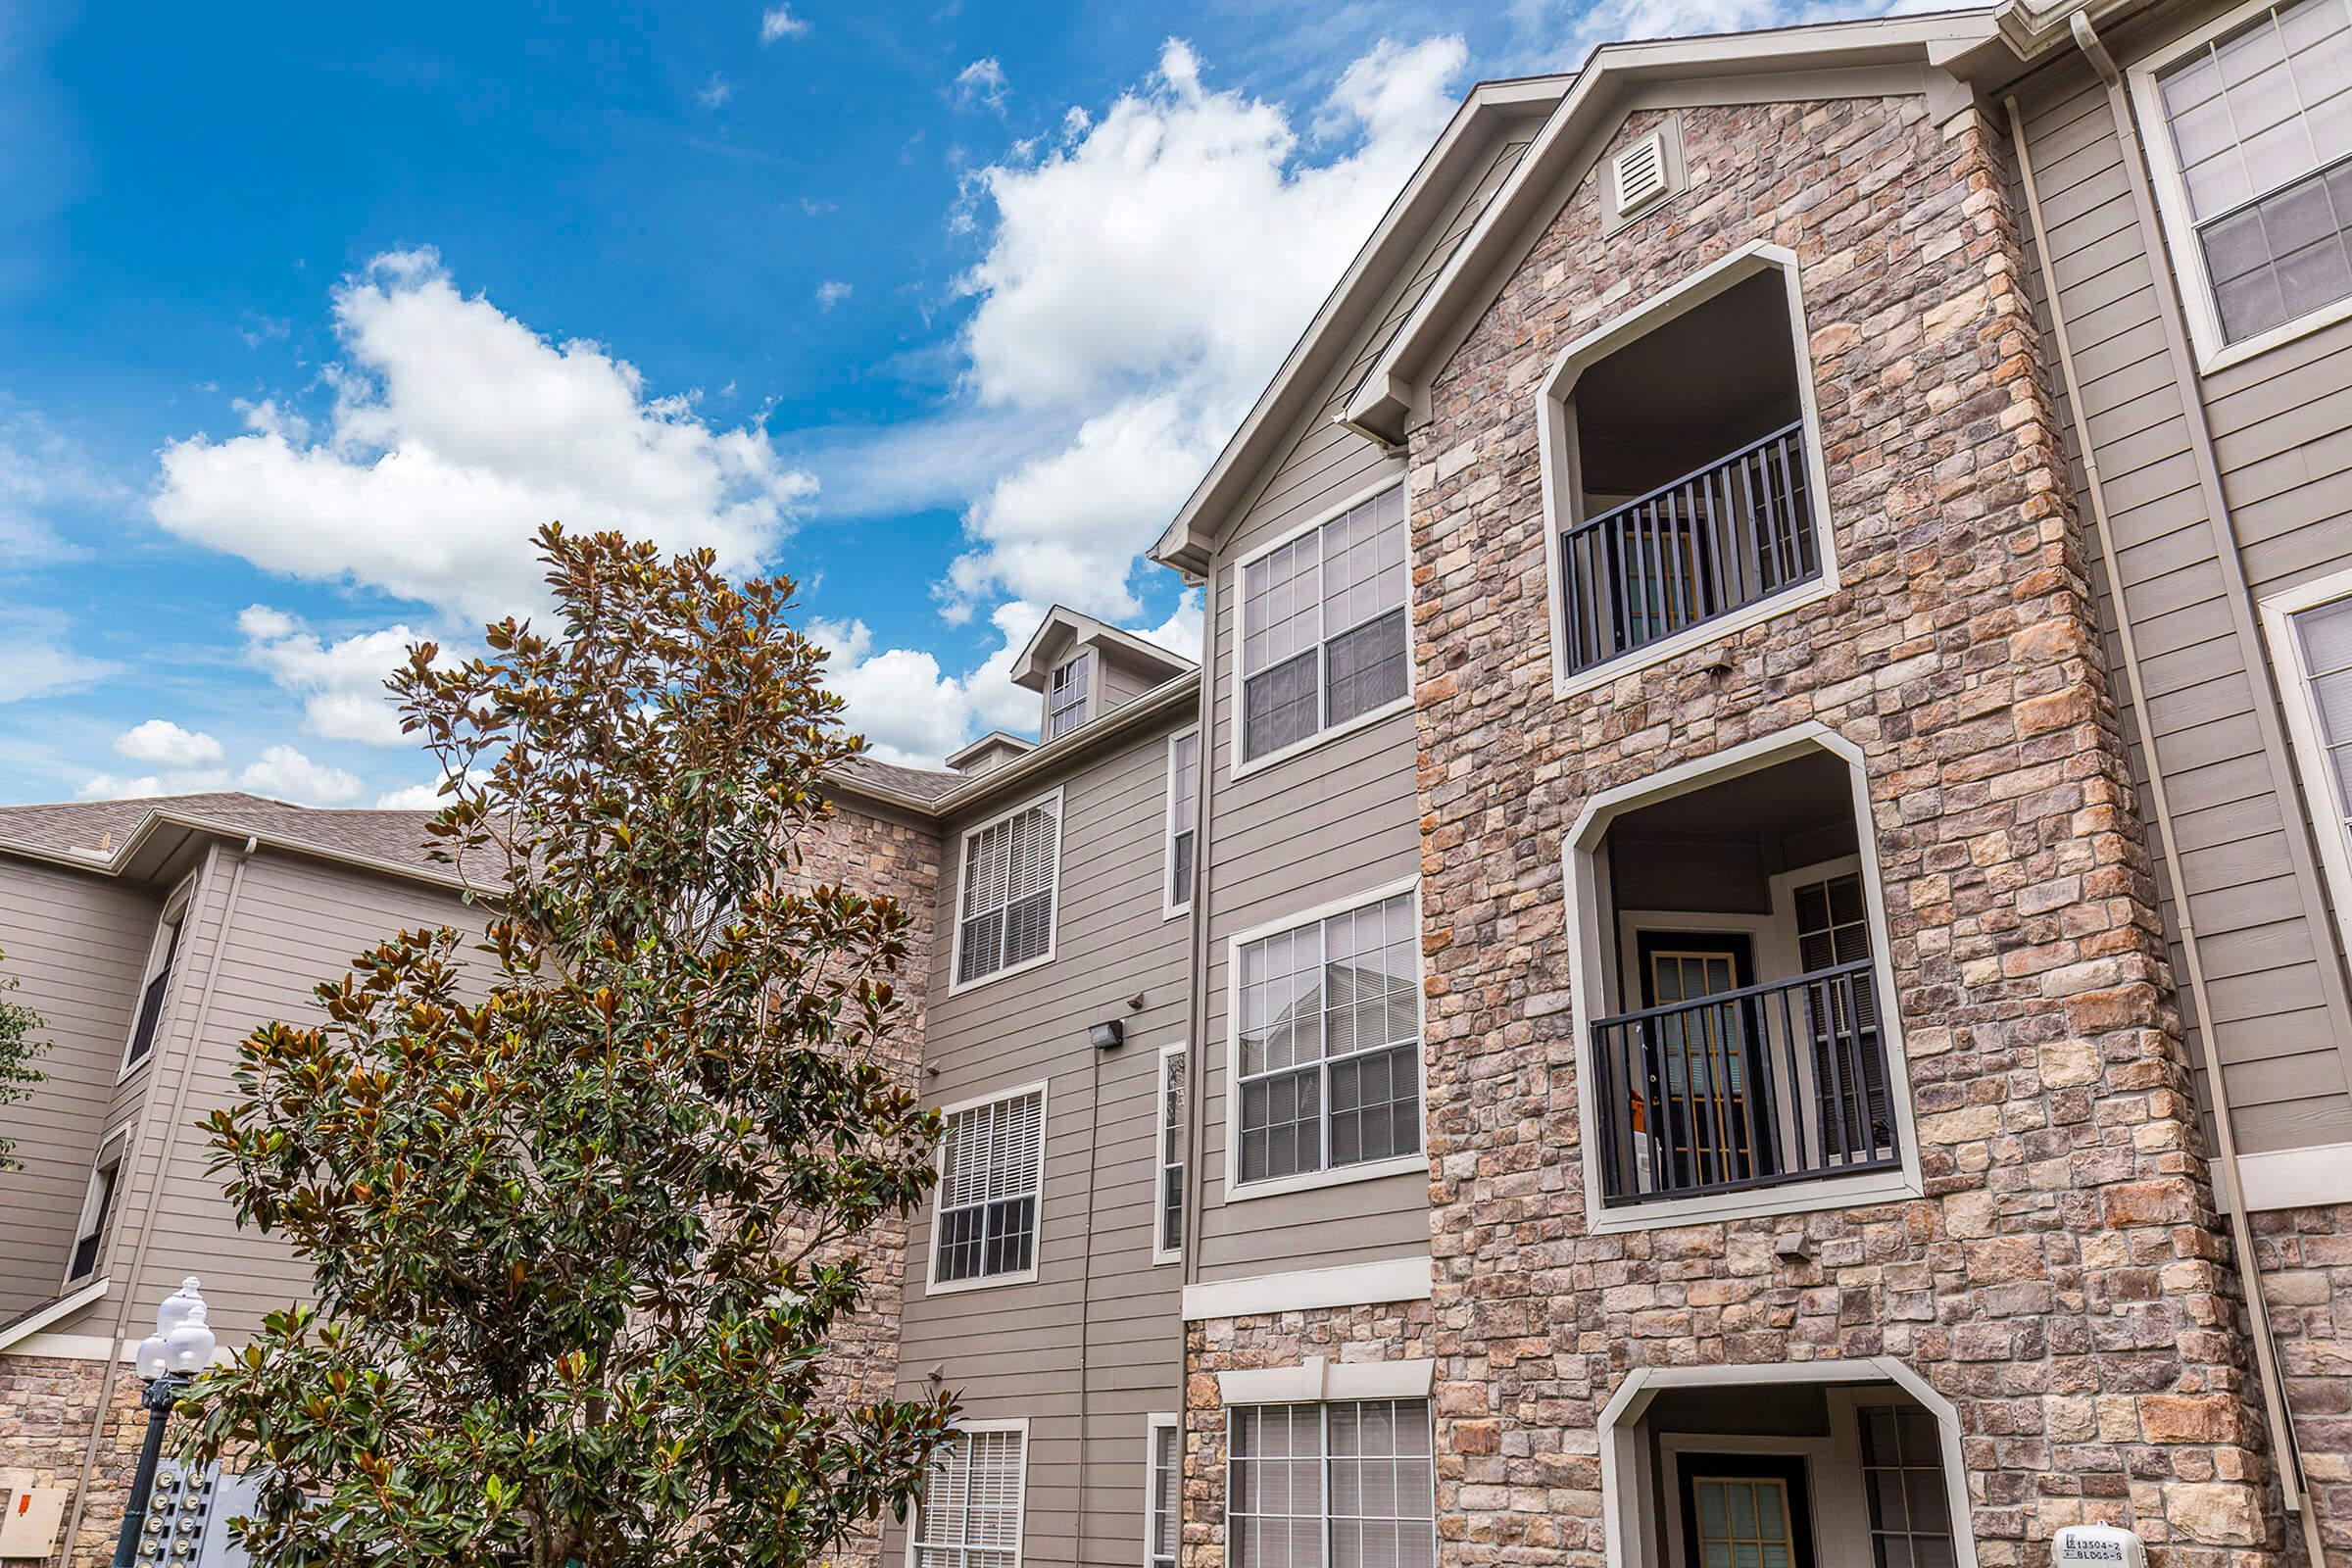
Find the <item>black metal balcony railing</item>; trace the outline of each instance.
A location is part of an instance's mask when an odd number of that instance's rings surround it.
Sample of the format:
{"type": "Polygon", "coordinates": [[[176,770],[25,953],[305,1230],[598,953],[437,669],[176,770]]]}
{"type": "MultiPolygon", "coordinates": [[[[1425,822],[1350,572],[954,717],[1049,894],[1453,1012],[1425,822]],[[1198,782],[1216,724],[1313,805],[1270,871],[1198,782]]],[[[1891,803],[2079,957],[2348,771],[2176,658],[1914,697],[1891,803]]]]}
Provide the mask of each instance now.
{"type": "Polygon", "coordinates": [[[144,989],[125,1059],[126,1065],[141,1060],[151,1050],[172,972],[168,967],[151,978],[144,989]]]}
{"type": "Polygon", "coordinates": [[[1581,670],[1759,601],[1819,573],[1819,556],[1799,421],[1651,492],[1563,531],[1561,538],[1565,645],[1568,671],[1581,670]]]}
{"type": "Polygon", "coordinates": [[[1888,1075],[1873,988],[1874,960],[1865,958],[1788,978],[1600,1019],[1592,1025],[1595,1108],[1605,1203],[1617,1205],[1738,1191],[1897,1166],[1901,1156],[1887,1096],[1888,1075]]]}

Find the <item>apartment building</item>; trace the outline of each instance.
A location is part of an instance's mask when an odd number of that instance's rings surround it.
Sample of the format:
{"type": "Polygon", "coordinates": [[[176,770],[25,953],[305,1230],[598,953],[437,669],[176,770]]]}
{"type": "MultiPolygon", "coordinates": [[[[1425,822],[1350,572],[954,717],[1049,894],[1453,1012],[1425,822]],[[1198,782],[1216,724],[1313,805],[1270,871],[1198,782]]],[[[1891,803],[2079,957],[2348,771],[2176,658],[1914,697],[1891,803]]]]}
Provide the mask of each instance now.
{"type": "MultiPolygon", "coordinates": [[[[1473,90],[1153,553],[1206,595],[1200,665],[1065,609],[1049,615],[1013,671],[1038,700],[1038,739],[992,733],[931,771],[864,764],[838,779],[838,818],[807,869],[897,894],[915,912],[929,970],[902,1064],[948,1123],[940,1182],[851,1351],[866,1387],[959,1390],[964,1415],[914,1514],[855,1552],[919,1568],[1381,1568],[2041,1565],[2062,1526],[2113,1523],[2180,1568],[2352,1561],[2352,14],[2343,0],[2144,5],[2091,0],[1603,47],[1577,73],[1473,90]]],[[[167,878],[73,867],[74,897],[122,906],[94,1046],[119,1054],[173,897],[167,878]]],[[[92,1077],[82,1138],[46,1179],[58,1258],[115,1106],[92,1077]]],[[[62,926],[9,899],[11,966],[62,926]]],[[[203,856],[290,865],[228,826],[203,856]]],[[[370,862],[366,897],[444,897],[370,862]]],[[[174,1252],[135,1279],[142,1302],[183,1267],[174,1252]]],[[[0,1328],[0,1391],[31,1341],[0,1328]]]]}

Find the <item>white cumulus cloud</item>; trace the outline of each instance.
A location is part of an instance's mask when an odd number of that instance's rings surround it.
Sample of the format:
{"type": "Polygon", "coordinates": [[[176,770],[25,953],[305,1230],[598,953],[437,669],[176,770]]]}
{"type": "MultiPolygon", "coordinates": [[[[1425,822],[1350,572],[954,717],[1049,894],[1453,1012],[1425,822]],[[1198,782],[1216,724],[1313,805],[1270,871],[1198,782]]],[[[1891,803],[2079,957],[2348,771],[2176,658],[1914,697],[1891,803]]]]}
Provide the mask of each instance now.
{"type": "Polygon", "coordinates": [[[1055,145],[983,170],[974,177],[975,221],[988,220],[985,254],[962,280],[977,302],[964,335],[970,385],[980,403],[1073,418],[1067,446],[1026,463],[996,482],[965,514],[972,548],[952,566],[946,592],[952,609],[1002,597],[1064,603],[1111,617],[1135,614],[1134,564],[1212,459],[1449,116],[1467,51],[1457,37],[1406,44],[1385,39],[1348,66],[1301,132],[1285,106],[1208,84],[1200,59],[1180,39],[1164,44],[1154,75],[1097,119],[1073,110],[1055,145]],[[1311,139],[1336,150],[1319,161],[1301,152],[1311,139]]]}
{"type": "Polygon", "coordinates": [[[543,602],[530,534],[548,519],[578,529],[613,527],[672,550],[710,546],[727,571],[756,570],[815,483],[785,463],[760,427],[716,428],[699,416],[690,396],[650,394],[637,368],[590,340],[550,341],[480,296],[462,295],[432,250],[381,254],[333,292],[333,316],[345,360],[329,373],[337,391],[327,428],[314,437],[266,403],[248,414],[249,433],[218,440],[200,434],[166,446],[153,514],[168,530],[276,571],[312,580],[359,583],[475,621],[543,602]]]}
{"type": "Polygon", "coordinates": [[[239,786],[255,793],[309,806],[331,807],[348,805],[365,791],[360,779],[342,769],[315,762],[292,746],[278,745],[268,747],[239,776],[239,786]]]}
{"type": "Polygon", "coordinates": [[[814,292],[815,301],[821,311],[829,312],[837,305],[850,297],[854,291],[854,284],[840,280],[825,280],[820,283],[814,292]]]}
{"type": "Polygon", "coordinates": [[[224,755],[220,743],[208,733],[189,731],[174,723],[159,717],[144,721],[116,738],[114,751],[131,760],[163,768],[191,769],[220,764],[224,755]]]}
{"type": "Polygon", "coordinates": [[[304,728],[321,737],[382,747],[409,745],[400,729],[398,710],[384,683],[396,668],[407,663],[409,648],[426,638],[404,623],[324,643],[295,616],[256,604],[240,613],[237,624],[245,639],[245,657],[304,704],[304,728]]]}
{"type": "Polygon", "coordinates": [[[380,794],[374,805],[379,809],[437,810],[448,802],[438,793],[439,785],[435,783],[407,786],[380,794]]]}
{"type": "Polygon", "coordinates": [[[760,23],[760,37],[762,45],[770,44],[784,38],[801,36],[809,30],[809,23],[793,15],[789,4],[780,4],[763,10],[760,23]]]}
{"type": "Polygon", "coordinates": [[[994,55],[974,60],[960,71],[956,77],[956,104],[959,108],[985,107],[1000,114],[1004,113],[1008,89],[1007,77],[1000,61],[994,55]]]}

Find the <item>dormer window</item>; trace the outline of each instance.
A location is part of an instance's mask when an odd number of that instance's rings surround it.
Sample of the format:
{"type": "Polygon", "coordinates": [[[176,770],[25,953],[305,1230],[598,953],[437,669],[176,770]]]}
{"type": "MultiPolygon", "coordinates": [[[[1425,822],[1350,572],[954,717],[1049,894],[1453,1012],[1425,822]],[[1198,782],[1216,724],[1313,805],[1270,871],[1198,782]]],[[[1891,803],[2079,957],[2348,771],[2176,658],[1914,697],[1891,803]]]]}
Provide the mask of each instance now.
{"type": "Polygon", "coordinates": [[[1047,737],[1050,742],[1085,723],[1094,657],[1092,650],[1084,650],[1054,670],[1050,679],[1047,737]]]}

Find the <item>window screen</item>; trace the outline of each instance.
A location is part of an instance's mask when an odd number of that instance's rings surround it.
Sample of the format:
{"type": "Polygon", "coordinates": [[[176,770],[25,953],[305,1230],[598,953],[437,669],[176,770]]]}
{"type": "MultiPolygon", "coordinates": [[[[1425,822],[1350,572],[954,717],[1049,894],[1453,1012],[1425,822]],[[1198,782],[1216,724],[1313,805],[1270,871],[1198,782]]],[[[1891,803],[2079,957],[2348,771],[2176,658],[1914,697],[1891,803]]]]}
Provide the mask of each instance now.
{"type": "MultiPolygon", "coordinates": [[[[2320,756],[2317,762],[2323,777],[2304,781],[2315,818],[2329,825],[2352,848],[2352,599],[2344,599],[2295,615],[2294,631],[2308,684],[2308,695],[2320,756]]],[[[2337,889],[2338,902],[2352,896],[2352,889],[2337,889]]]]}
{"type": "Polygon", "coordinates": [[[1018,1431],[957,1431],[934,1448],[916,1514],[914,1554],[916,1568],[1013,1568],[1019,1548],[1025,1440],[1018,1431]]]}
{"type": "Polygon", "coordinates": [[[1044,1139],[1042,1091],[1034,1091],[951,1113],[945,1120],[933,1282],[948,1283],[1028,1273],[1034,1269],[1044,1139]]]}
{"type": "Polygon", "coordinates": [[[1198,804],[1200,737],[1198,730],[1171,739],[1170,760],[1166,904],[1174,909],[1191,904],[1195,867],[1195,839],[1198,804]]]}
{"type": "Polygon", "coordinates": [[[1181,1427],[1175,1422],[1155,1423],[1151,1427],[1150,1471],[1147,1480],[1147,1568],[1177,1568],[1181,1534],[1181,1427]]]}
{"type": "Polygon", "coordinates": [[[1236,1407],[1230,1412],[1229,1445],[1228,1541],[1234,1568],[1427,1568],[1435,1561],[1434,1480],[1428,1400],[1406,1399],[1236,1407]]]}
{"type": "Polygon", "coordinates": [[[1398,485],[1246,564],[1242,574],[1243,756],[1247,760],[1262,757],[1405,697],[1408,690],[1404,490],[1398,485]]]}
{"type": "Polygon", "coordinates": [[[2225,342],[2237,342],[2352,295],[2352,27],[2347,0],[2291,0],[2201,46],[2158,76],[2157,83],[2225,342]]]}
{"type": "Polygon", "coordinates": [[[1404,894],[1249,943],[1240,949],[1240,1180],[1247,1183],[1412,1153],[1420,1148],[1418,963],[1411,894],[1404,894]]]}
{"type": "Polygon", "coordinates": [[[962,984],[1046,956],[1052,943],[1059,834],[1057,803],[1049,799],[965,837],[960,893],[956,981],[962,984]]]}
{"type": "Polygon", "coordinates": [[[1184,1121],[1185,1054],[1180,1048],[1162,1054],[1159,1096],[1154,1250],[1169,1258],[1181,1252],[1182,1244],[1185,1131],[1184,1121]]]}
{"type": "Polygon", "coordinates": [[[1052,672],[1050,686],[1048,740],[1055,738],[1084,723],[1087,713],[1093,653],[1087,649],[1052,672]]]}

